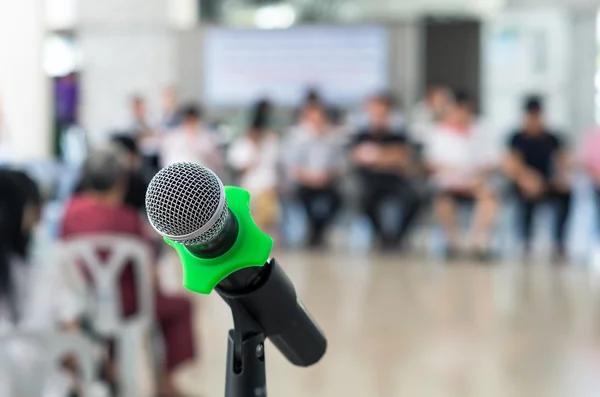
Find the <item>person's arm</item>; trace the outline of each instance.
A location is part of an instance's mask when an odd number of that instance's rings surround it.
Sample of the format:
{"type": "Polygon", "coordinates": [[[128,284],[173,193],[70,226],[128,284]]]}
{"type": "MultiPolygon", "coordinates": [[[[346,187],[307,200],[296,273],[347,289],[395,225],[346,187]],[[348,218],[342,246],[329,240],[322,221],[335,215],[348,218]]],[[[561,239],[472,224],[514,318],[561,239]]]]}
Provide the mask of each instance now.
{"type": "Polygon", "coordinates": [[[570,174],[572,167],[571,157],[569,151],[561,140],[557,137],[552,136],[553,144],[555,148],[553,159],[556,171],[553,180],[556,186],[560,189],[569,189],[570,181],[570,174]]]}
{"type": "Polygon", "coordinates": [[[383,170],[395,170],[406,169],[410,167],[412,160],[412,150],[405,144],[394,144],[387,147],[383,147],[379,148],[379,154],[373,164],[375,168],[383,170]]]}
{"type": "Polygon", "coordinates": [[[509,145],[509,150],[503,161],[502,168],[506,176],[512,181],[527,195],[531,197],[535,197],[543,194],[544,182],[542,175],[538,172],[530,167],[529,168],[523,160],[518,145],[518,136],[516,135],[511,138],[509,145]]]}
{"type": "Polygon", "coordinates": [[[527,168],[521,158],[519,151],[513,148],[510,148],[503,160],[502,165],[503,170],[507,177],[513,181],[517,181],[520,175],[522,175],[527,172],[527,168]]]}

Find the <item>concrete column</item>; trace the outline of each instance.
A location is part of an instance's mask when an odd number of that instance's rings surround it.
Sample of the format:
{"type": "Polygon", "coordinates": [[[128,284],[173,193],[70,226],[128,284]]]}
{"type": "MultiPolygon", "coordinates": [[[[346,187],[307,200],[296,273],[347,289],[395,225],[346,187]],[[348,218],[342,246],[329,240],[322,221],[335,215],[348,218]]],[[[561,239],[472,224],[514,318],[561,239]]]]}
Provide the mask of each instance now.
{"type": "Polygon", "coordinates": [[[10,157],[15,160],[27,160],[49,157],[51,152],[51,131],[49,81],[45,76],[42,66],[42,47],[45,34],[44,30],[42,2],[38,0],[20,0],[18,1],[0,1],[0,121],[3,135],[0,139],[8,139],[10,150],[10,157]]]}

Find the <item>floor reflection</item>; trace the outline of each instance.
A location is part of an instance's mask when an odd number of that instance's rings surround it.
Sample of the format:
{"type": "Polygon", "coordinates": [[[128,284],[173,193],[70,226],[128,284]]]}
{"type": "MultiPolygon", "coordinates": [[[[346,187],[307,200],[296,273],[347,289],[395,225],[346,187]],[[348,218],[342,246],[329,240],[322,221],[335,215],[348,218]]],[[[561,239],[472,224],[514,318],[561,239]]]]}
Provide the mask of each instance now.
{"type": "MultiPolygon", "coordinates": [[[[296,285],[299,295],[325,331],[330,342],[326,358],[314,367],[306,369],[292,367],[270,344],[267,349],[267,358],[269,395],[290,397],[309,396],[437,397],[576,396],[600,396],[600,335],[598,305],[600,290],[600,273],[587,267],[515,263],[483,266],[468,263],[434,264],[421,260],[368,255],[298,253],[287,253],[276,256],[296,285]]],[[[183,370],[180,377],[181,383],[192,395],[213,396],[223,395],[226,341],[226,331],[232,325],[228,308],[216,296],[198,297],[198,334],[202,341],[201,361],[183,370]]]]}

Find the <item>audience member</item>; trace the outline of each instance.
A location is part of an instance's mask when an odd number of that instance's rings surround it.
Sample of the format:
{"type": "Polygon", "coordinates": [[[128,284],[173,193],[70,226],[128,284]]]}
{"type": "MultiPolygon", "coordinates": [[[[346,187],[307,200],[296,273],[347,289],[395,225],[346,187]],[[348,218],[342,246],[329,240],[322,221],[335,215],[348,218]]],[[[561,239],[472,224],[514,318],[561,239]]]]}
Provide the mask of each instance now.
{"type": "Polygon", "coordinates": [[[144,97],[135,94],[131,99],[130,105],[131,109],[131,124],[127,127],[127,131],[129,131],[135,139],[141,149],[143,160],[143,168],[149,173],[155,173],[159,165],[159,158],[158,154],[159,146],[159,137],[157,132],[153,127],[152,123],[149,118],[146,101],[144,97]]]}
{"type": "Polygon", "coordinates": [[[325,234],[327,228],[341,207],[341,197],[337,185],[344,171],[344,156],[339,137],[331,126],[327,118],[325,109],[319,104],[311,104],[304,107],[302,117],[303,122],[296,130],[289,143],[285,154],[291,177],[297,189],[297,195],[305,208],[309,223],[309,246],[314,247],[323,246],[325,234]]]}
{"type": "Polygon", "coordinates": [[[42,202],[41,195],[35,182],[25,174],[18,171],[0,170],[0,184],[2,188],[0,195],[0,333],[7,328],[16,327],[32,329],[46,329],[73,328],[81,309],[81,303],[74,292],[65,283],[65,274],[50,246],[45,242],[40,230],[36,228],[40,218],[42,202]]]}
{"type": "Polygon", "coordinates": [[[410,228],[418,213],[420,205],[420,199],[411,182],[412,150],[404,130],[395,130],[391,121],[391,104],[388,97],[384,95],[371,98],[367,104],[367,110],[369,117],[369,124],[367,128],[359,131],[352,144],[352,161],[357,167],[362,186],[362,209],[371,221],[376,236],[384,248],[391,248],[402,245],[405,241],[410,228]],[[402,205],[402,217],[393,221],[395,228],[391,231],[385,230],[381,217],[382,205],[389,199],[397,201],[402,205]]]}
{"type": "Polygon", "coordinates": [[[597,127],[590,136],[585,139],[582,147],[583,149],[583,163],[592,181],[594,187],[597,203],[598,223],[600,226],[600,129],[597,127]]]}
{"type": "MultiPolygon", "coordinates": [[[[142,212],[145,210],[145,193],[148,185],[147,180],[150,179],[143,175],[141,167],[142,163],[142,159],[140,155],[136,141],[132,137],[127,134],[116,134],[111,139],[115,149],[116,153],[122,156],[123,163],[126,168],[128,177],[127,178],[126,189],[124,204],[142,212]]],[[[78,185],[75,190],[75,194],[87,193],[90,189],[89,182],[85,180],[86,174],[82,175],[78,185]]]]}
{"type": "Polygon", "coordinates": [[[228,163],[240,176],[239,185],[249,191],[252,196],[251,206],[254,219],[259,227],[265,230],[273,230],[278,217],[277,182],[278,182],[279,140],[276,134],[268,129],[267,123],[261,114],[257,113],[246,135],[234,141],[228,152],[228,163]]]}
{"type": "Polygon", "coordinates": [[[182,121],[180,126],[166,137],[162,140],[161,160],[162,166],[167,166],[176,162],[180,162],[187,161],[201,164],[218,172],[222,166],[222,160],[218,145],[213,133],[203,126],[200,109],[195,105],[188,105],[182,109],[182,121]]]}
{"type": "MultiPolygon", "coordinates": [[[[74,289],[67,282],[67,269],[61,266],[55,251],[42,235],[41,230],[36,227],[40,217],[42,201],[37,185],[26,174],[16,171],[0,170],[0,251],[0,335],[12,331],[29,331],[47,333],[57,332],[61,330],[75,330],[83,306],[74,289]]],[[[76,389],[72,374],[64,368],[57,366],[42,374],[45,378],[35,380],[43,383],[43,395],[67,395],[76,389]]],[[[5,350],[15,368],[30,369],[42,365],[44,359],[42,351],[23,349],[22,342],[3,340],[3,344],[12,344],[5,350]]],[[[0,372],[0,395],[10,395],[13,379],[0,372]]]]}
{"type": "Polygon", "coordinates": [[[494,146],[487,131],[481,128],[476,119],[470,97],[465,93],[456,93],[455,100],[444,120],[433,129],[425,145],[425,158],[431,177],[435,192],[434,203],[434,216],[444,230],[448,241],[448,255],[453,258],[460,250],[460,232],[456,216],[456,204],[463,202],[473,202],[475,206],[470,233],[469,244],[479,259],[490,259],[490,233],[493,226],[497,207],[497,198],[490,180],[491,173],[497,167],[494,146]]]}
{"type": "Polygon", "coordinates": [[[177,93],[174,87],[166,87],[161,94],[161,108],[159,118],[159,125],[158,127],[161,133],[168,132],[176,128],[179,124],[180,120],[179,103],[177,93]]]}
{"type": "Polygon", "coordinates": [[[525,114],[522,127],[513,134],[509,141],[509,153],[505,166],[507,174],[514,184],[521,212],[519,220],[524,243],[525,253],[529,252],[531,246],[533,215],[536,208],[541,202],[550,201],[556,214],[556,220],[554,234],[557,259],[561,259],[565,254],[565,236],[566,226],[570,210],[571,196],[571,189],[569,177],[569,161],[565,145],[560,137],[551,131],[546,125],[543,119],[543,107],[540,97],[529,97],[526,101],[524,109],[525,114]]]}
{"type": "Polygon", "coordinates": [[[155,134],[154,133],[151,122],[149,121],[147,109],[146,99],[138,94],[131,96],[130,103],[130,122],[129,129],[133,135],[137,139],[155,134]]]}
{"type": "MultiPolygon", "coordinates": [[[[61,233],[63,239],[93,234],[109,234],[133,236],[147,242],[147,238],[143,233],[144,223],[138,212],[123,203],[127,187],[127,169],[121,156],[112,148],[107,148],[91,153],[84,166],[84,177],[88,185],[88,192],[74,196],[66,206],[61,233]]],[[[180,365],[194,358],[194,339],[192,330],[191,303],[184,297],[165,295],[155,286],[156,296],[155,307],[157,321],[165,341],[166,358],[165,373],[160,380],[160,392],[164,395],[177,395],[172,377],[173,371],[180,365]]],[[[121,296],[124,316],[129,316],[135,313],[137,309],[133,268],[130,266],[125,269],[120,280],[121,296]]]]}
{"type": "Polygon", "coordinates": [[[260,119],[264,125],[266,129],[278,135],[282,133],[285,129],[283,121],[276,113],[276,110],[272,102],[266,98],[261,98],[253,103],[248,109],[245,109],[236,116],[232,121],[232,131],[234,139],[239,137],[245,135],[247,131],[251,129],[254,121],[260,119]]]}
{"type": "Polygon", "coordinates": [[[126,193],[124,199],[124,204],[129,206],[139,211],[145,211],[145,195],[148,184],[149,176],[143,174],[142,169],[142,158],[135,140],[126,135],[114,135],[111,140],[119,150],[119,153],[123,156],[123,160],[128,176],[126,193]]]}
{"type": "Polygon", "coordinates": [[[432,84],[427,89],[424,99],[413,108],[410,115],[410,130],[411,138],[419,144],[423,144],[427,141],[428,137],[440,122],[444,120],[446,115],[452,104],[452,96],[450,90],[445,86],[437,84],[432,84]]]}
{"type": "MultiPolygon", "coordinates": [[[[405,116],[398,105],[398,101],[392,93],[388,92],[376,94],[382,101],[388,102],[389,112],[387,124],[391,132],[405,134],[407,125],[405,116]]],[[[359,132],[369,129],[369,126],[377,122],[372,120],[372,115],[368,106],[354,113],[349,115],[347,122],[350,128],[348,132],[352,135],[359,132]]]]}

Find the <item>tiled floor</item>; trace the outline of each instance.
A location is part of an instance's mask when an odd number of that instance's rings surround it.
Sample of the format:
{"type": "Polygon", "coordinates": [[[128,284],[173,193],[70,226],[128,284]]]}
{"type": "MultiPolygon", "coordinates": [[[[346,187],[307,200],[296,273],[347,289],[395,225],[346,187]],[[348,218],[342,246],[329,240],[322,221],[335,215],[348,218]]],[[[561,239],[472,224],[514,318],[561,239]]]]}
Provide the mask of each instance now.
{"type": "MultiPolygon", "coordinates": [[[[582,265],[556,266],[545,264],[512,264],[482,265],[460,263],[448,265],[428,263],[419,259],[400,259],[394,256],[300,253],[287,253],[276,256],[293,280],[300,296],[325,331],[329,340],[329,351],[320,363],[308,369],[295,367],[285,361],[272,345],[267,346],[267,372],[269,396],[454,397],[600,397],[600,272],[582,265]]],[[[201,339],[201,356],[198,362],[180,371],[180,382],[192,396],[223,396],[227,329],[231,326],[231,317],[226,305],[215,295],[208,297],[196,297],[198,334],[201,339]]]]}

